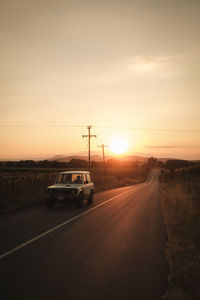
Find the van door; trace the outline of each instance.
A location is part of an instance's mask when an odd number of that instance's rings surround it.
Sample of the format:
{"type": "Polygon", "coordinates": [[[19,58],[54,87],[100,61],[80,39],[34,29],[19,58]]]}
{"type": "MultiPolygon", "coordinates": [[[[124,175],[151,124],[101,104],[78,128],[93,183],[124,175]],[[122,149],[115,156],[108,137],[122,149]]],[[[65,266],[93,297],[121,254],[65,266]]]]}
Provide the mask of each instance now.
{"type": "Polygon", "coordinates": [[[83,174],[84,182],[84,192],[85,198],[88,198],[90,193],[90,185],[88,184],[88,180],[86,174],[83,174]]]}

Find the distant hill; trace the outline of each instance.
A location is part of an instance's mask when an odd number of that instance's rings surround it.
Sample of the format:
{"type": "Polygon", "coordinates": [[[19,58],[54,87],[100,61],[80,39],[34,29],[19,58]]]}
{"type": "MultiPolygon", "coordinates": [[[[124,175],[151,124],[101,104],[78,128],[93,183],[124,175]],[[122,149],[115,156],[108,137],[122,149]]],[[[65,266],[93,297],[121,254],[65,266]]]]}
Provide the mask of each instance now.
{"type": "MultiPolygon", "coordinates": [[[[117,160],[130,162],[138,160],[136,161],[139,163],[145,163],[150,156],[151,158],[151,155],[128,155],[117,156],[113,155],[106,155],[106,161],[110,159],[117,159],[117,160]]],[[[48,158],[48,160],[56,160],[62,162],[68,162],[72,159],[77,159],[88,160],[88,155],[82,154],[80,154],[75,155],[68,155],[70,156],[64,155],[56,155],[52,157],[48,158]]],[[[102,156],[98,154],[95,154],[91,155],[91,161],[102,161],[102,156]]],[[[178,158],[163,158],[157,157],[158,160],[163,162],[164,163],[169,160],[175,160],[178,158]]],[[[200,162],[200,160],[196,159],[197,160],[189,160],[187,161],[192,161],[195,163],[196,163],[200,162]]]]}
{"type": "MultiPolygon", "coordinates": [[[[139,162],[143,162],[147,160],[147,157],[140,156],[134,155],[118,156],[120,157],[107,155],[106,158],[106,160],[113,159],[113,158],[116,159],[123,161],[133,161],[137,160],[139,162]]],[[[56,155],[47,159],[49,160],[56,160],[62,162],[68,162],[72,159],[79,159],[88,160],[88,156],[86,155],[72,155],[68,156],[62,155],[56,155]]],[[[97,154],[93,155],[91,155],[91,161],[102,161],[102,156],[97,154]]]]}
{"type": "MultiPolygon", "coordinates": [[[[55,160],[63,162],[68,162],[72,159],[80,159],[87,160],[88,158],[88,156],[82,155],[75,155],[67,156],[61,155],[57,155],[55,156],[54,156],[50,158],[47,159],[50,160],[55,160]]],[[[91,160],[99,161],[103,159],[101,157],[100,155],[91,155],[91,160]]]]}

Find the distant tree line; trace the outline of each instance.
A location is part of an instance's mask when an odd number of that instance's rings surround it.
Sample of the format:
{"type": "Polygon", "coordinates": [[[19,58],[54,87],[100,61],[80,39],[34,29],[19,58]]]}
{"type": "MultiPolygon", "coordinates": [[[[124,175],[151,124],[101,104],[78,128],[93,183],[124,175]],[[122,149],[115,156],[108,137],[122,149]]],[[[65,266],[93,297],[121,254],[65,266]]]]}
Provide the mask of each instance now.
{"type": "Polygon", "coordinates": [[[179,159],[171,159],[167,160],[164,162],[153,157],[148,158],[148,159],[147,163],[150,168],[157,167],[168,169],[168,170],[173,171],[176,169],[183,168],[196,165],[197,164],[199,164],[199,161],[195,162],[196,161],[191,161],[179,159]]]}
{"type": "MultiPolygon", "coordinates": [[[[69,162],[63,162],[55,160],[51,161],[52,160],[43,160],[37,161],[31,160],[9,161],[0,161],[0,168],[8,168],[6,167],[13,168],[78,168],[87,168],[89,163],[85,160],[72,158],[69,162]]],[[[114,169],[115,168],[132,168],[136,169],[145,164],[137,161],[138,160],[132,161],[122,161],[115,159],[110,159],[106,161],[106,168],[114,169]]],[[[92,161],[91,164],[92,169],[100,169],[104,167],[103,162],[101,161],[92,161]]]]}
{"type": "MultiPolygon", "coordinates": [[[[176,159],[171,159],[164,162],[154,157],[151,157],[147,159],[146,163],[137,161],[138,160],[132,161],[122,161],[115,159],[111,159],[107,160],[106,164],[106,168],[111,168],[109,169],[118,168],[131,168],[136,169],[141,167],[148,169],[156,168],[167,169],[173,173],[175,169],[187,167],[195,165],[195,162],[191,161],[176,159]]],[[[69,162],[63,162],[55,160],[51,161],[52,160],[43,160],[37,161],[31,160],[9,161],[0,161],[0,168],[6,167],[15,168],[78,168],[87,168],[89,163],[85,160],[72,158],[69,162]]],[[[92,161],[90,166],[94,169],[99,169],[103,168],[103,162],[99,161],[92,161]]]]}
{"type": "Polygon", "coordinates": [[[87,161],[79,159],[72,159],[68,162],[62,162],[54,160],[53,161],[49,160],[42,160],[38,161],[30,160],[10,161],[0,161],[0,167],[4,167],[21,168],[61,168],[80,167],[87,167],[87,161]]]}

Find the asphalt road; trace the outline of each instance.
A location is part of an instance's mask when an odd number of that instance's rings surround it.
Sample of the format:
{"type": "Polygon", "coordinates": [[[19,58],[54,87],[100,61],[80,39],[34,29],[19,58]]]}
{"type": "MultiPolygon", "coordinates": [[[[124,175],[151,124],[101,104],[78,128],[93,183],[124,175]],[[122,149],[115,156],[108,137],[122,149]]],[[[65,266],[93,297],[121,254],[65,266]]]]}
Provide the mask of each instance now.
{"type": "Polygon", "coordinates": [[[160,300],[167,288],[167,264],[165,260],[165,240],[164,227],[160,210],[158,172],[154,171],[148,181],[139,185],[107,191],[95,195],[94,204],[90,207],[86,204],[80,211],[74,205],[58,206],[51,210],[44,208],[30,210],[10,216],[0,216],[0,300],[15,299],[32,299],[36,300],[55,299],[93,299],[111,299],[160,300]]]}

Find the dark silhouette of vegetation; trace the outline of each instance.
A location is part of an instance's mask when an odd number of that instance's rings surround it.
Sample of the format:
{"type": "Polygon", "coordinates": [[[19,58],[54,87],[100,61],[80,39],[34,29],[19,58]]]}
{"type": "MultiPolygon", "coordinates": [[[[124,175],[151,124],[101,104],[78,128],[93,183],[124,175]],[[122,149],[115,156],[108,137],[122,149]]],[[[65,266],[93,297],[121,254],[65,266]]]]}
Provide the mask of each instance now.
{"type": "Polygon", "coordinates": [[[78,159],[72,159],[68,162],[63,162],[55,160],[51,161],[52,160],[42,160],[38,161],[30,160],[10,161],[0,162],[0,168],[77,168],[87,168],[88,164],[86,160],[78,159]]]}
{"type": "Polygon", "coordinates": [[[174,160],[167,160],[164,165],[162,171],[161,169],[161,174],[164,174],[165,176],[160,177],[160,180],[165,180],[167,182],[171,181],[175,179],[175,174],[176,170],[189,167],[190,166],[194,166],[195,164],[195,162],[191,161],[176,159],[172,159],[174,160]]]}
{"type": "Polygon", "coordinates": [[[165,164],[161,161],[157,161],[156,167],[157,166],[159,168],[164,168],[165,164]]]}
{"type": "Polygon", "coordinates": [[[88,166],[88,162],[86,160],[78,159],[71,159],[69,163],[67,163],[67,167],[70,168],[70,167],[74,168],[78,167],[76,168],[85,168],[85,170],[88,166]]]}
{"type": "Polygon", "coordinates": [[[165,164],[165,167],[171,171],[174,172],[174,170],[180,168],[187,167],[192,164],[189,161],[185,160],[173,159],[175,160],[167,160],[165,164]]]}
{"type": "Polygon", "coordinates": [[[18,161],[10,161],[0,162],[0,167],[1,167],[7,168],[5,167],[13,168],[64,168],[68,166],[68,163],[54,160],[55,161],[45,160],[38,161],[30,160],[22,160],[18,161]]]}
{"type": "Polygon", "coordinates": [[[148,157],[148,162],[147,163],[150,169],[151,168],[155,168],[157,165],[157,160],[158,162],[157,158],[151,157],[149,159],[148,157]]]}
{"type": "MultiPolygon", "coordinates": [[[[174,299],[183,299],[188,300],[195,299],[200,299],[200,271],[200,217],[200,165],[181,168],[179,166],[191,164],[185,161],[172,161],[174,176],[169,178],[169,169],[165,169],[160,175],[161,183],[161,198],[162,208],[168,236],[167,251],[167,257],[169,265],[169,290],[163,299],[167,300],[174,299]]],[[[167,163],[167,166],[171,166],[171,163],[167,163]]]]}

